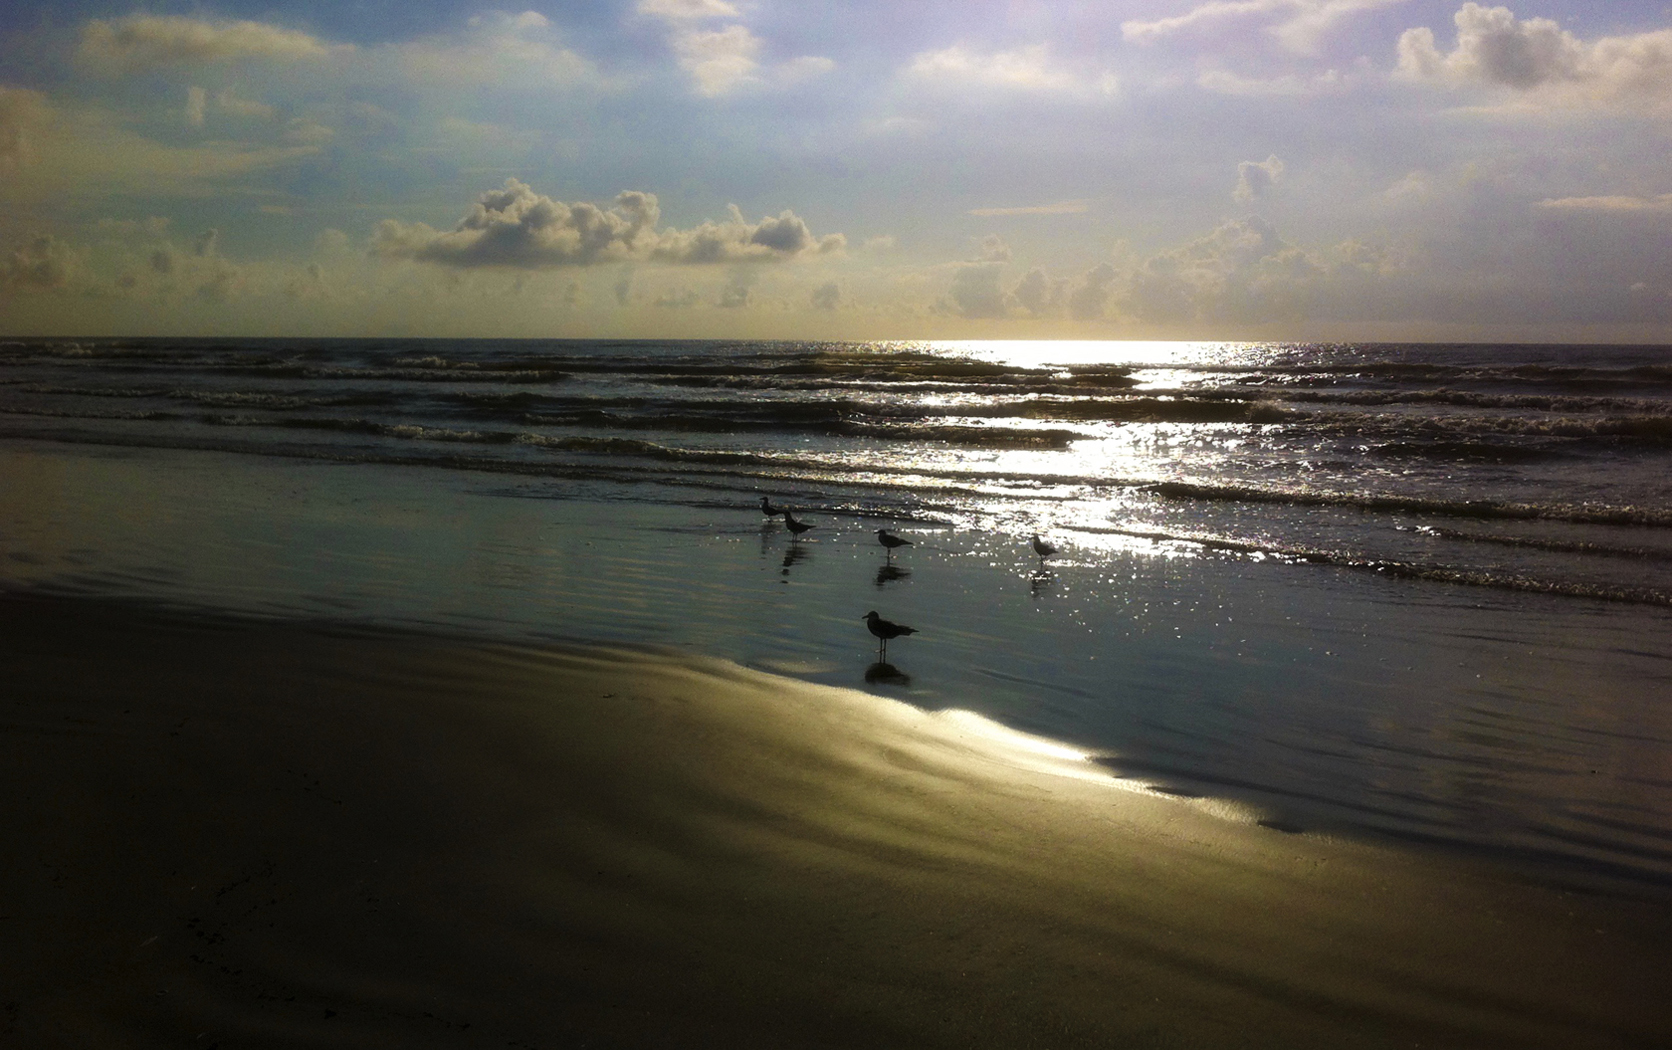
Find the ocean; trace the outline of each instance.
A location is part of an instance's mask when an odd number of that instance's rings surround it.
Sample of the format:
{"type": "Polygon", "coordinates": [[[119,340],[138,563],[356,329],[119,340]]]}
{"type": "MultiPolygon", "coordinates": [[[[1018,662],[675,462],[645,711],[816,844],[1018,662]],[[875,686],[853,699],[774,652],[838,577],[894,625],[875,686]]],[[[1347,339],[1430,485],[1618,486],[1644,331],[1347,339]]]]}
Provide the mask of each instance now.
{"type": "Polygon", "coordinates": [[[1552,884],[1663,898],[1672,887],[1672,347],[1229,343],[836,343],[250,339],[30,340],[0,342],[0,589],[125,600],[229,614],[539,640],[682,648],[817,682],[877,691],[927,708],[964,707],[1088,754],[1112,775],[1275,832],[1349,837],[1466,855],[1552,884]],[[861,617],[873,609],[920,632],[893,642],[883,663],[861,617]],[[763,495],[815,527],[800,538],[758,508],[763,495]],[[892,554],[876,542],[879,527],[912,541],[892,554]],[[1059,550],[1043,559],[1029,545],[1035,533],[1059,550]]]}

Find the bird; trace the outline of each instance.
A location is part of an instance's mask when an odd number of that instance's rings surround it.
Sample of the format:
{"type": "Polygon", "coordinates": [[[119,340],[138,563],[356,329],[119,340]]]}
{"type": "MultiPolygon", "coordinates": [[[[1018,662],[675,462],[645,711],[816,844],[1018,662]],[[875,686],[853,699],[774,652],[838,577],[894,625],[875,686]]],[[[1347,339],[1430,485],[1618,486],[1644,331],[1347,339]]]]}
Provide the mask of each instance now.
{"type": "Polygon", "coordinates": [[[793,535],[797,536],[815,527],[796,518],[786,509],[783,513],[786,525],[793,535]]]}
{"type": "Polygon", "coordinates": [[[879,542],[887,551],[890,557],[894,549],[903,546],[911,545],[911,541],[892,534],[885,529],[877,529],[876,534],[879,542]]]}
{"type": "Polygon", "coordinates": [[[1042,561],[1047,558],[1057,553],[1057,548],[1041,539],[1039,535],[1033,533],[1031,544],[1032,548],[1042,561]]]}
{"type": "Polygon", "coordinates": [[[915,628],[895,623],[881,618],[874,609],[863,617],[871,634],[878,638],[880,642],[879,654],[881,659],[886,659],[886,648],[888,640],[904,635],[909,635],[917,633],[915,628]]]}
{"type": "Polygon", "coordinates": [[[777,507],[772,505],[768,497],[763,495],[760,499],[760,506],[763,514],[769,517],[775,517],[784,513],[784,508],[777,507]]]}

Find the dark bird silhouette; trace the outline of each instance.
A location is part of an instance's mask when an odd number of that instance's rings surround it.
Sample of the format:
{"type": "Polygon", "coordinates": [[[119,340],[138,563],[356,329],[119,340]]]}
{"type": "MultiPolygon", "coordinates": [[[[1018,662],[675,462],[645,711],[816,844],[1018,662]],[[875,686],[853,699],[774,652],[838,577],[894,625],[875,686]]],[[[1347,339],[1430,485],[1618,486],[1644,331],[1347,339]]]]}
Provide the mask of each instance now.
{"type": "Polygon", "coordinates": [[[869,632],[879,639],[880,644],[879,651],[881,660],[886,662],[886,648],[888,640],[904,635],[909,635],[917,633],[915,628],[895,623],[881,618],[873,609],[864,616],[869,632]]]}
{"type": "Polygon", "coordinates": [[[760,499],[760,506],[763,514],[769,517],[775,517],[781,515],[785,512],[783,508],[772,505],[768,497],[762,496],[760,499]]]}
{"type": "Polygon", "coordinates": [[[1047,558],[1057,553],[1057,548],[1041,539],[1039,535],[1033,533],[1031,544],[1032,548],[1042,561],[1047,558]]]}
{"type": "Polygon", "coordinates": [[[892,534],[885,529],[877,529],[876,533],[879,543],[885,548],[890,558],[895,548],[911,545],[911,541],[892,534]]]}
{"type": "Polygon", "coordinates": [[[798,536],[816,526],[797,520],[786,508],[783,512],[786,525],[793,535],[798,536]]]}

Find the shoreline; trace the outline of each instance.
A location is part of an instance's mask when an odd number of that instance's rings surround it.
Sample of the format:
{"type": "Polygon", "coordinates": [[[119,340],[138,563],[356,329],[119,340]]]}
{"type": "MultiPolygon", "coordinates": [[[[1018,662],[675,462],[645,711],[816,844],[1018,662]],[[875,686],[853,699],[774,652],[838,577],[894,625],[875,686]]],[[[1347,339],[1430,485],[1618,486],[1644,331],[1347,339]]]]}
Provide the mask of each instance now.
{"type": "Polygon", "coordinates": [[[0,649],[10,672],[0,740],[8,838],[0,974],[12,992],[0,1029],[23,1045],[132,1046],[360,1046],[853,1046],[862,1045],[1651,1046],[1672,1036],[1662,976],[1672,970],[1672,923],[1664,907],[1527,886],[1483,867],[1227,821],[1190,802],[1126,789],[1091,765],[978,719],[680,654],[525,645],[392,631],[154,612],[138,604],[0,595],[0,649]]]}

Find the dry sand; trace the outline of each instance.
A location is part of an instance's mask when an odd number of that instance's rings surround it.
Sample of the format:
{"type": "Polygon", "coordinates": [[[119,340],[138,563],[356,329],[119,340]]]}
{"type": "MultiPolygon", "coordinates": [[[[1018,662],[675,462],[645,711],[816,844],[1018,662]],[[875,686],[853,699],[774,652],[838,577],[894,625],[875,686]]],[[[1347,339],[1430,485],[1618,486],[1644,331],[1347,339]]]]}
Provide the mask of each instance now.
{"type": "Polygon", "coordinates": [[[534,650],[419,636],[171,618],[106,604],[0,599],[0,836],[0,1043],[8,1047],[1359,1047],[1672,1046],[1672,938],[1665,906],[1562,894],[1451,862],[1282,833],[1212,815],[1199,805],[1122,788],[1087,763],[1031,749],[980,722],[702,660],[636,652],[534,650]]]}

